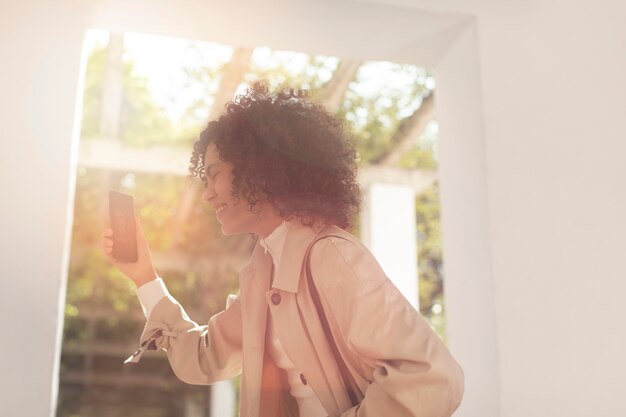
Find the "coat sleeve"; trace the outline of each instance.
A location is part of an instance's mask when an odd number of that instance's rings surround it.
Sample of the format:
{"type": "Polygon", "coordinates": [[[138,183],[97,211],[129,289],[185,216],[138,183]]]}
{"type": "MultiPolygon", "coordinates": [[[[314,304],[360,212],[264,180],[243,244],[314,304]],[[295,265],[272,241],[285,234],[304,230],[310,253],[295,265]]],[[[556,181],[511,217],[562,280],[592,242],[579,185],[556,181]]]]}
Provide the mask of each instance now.
{"type": "Polygon", "coordinates": [[[322,286],[324,309],[333,313],[327,318],[335,323],[330,325],[338,328],[350,354],[355,355],[373,374],[363,376],[371,382],[365,388],[362,403],[344,412],[341,417],[369,417],[391,415],[398,417],[446,417],[451,415],[459,405],[464,391],[464,377],[462,369],[436,334],[387,277],[371,253],[360,242],[332,238],[326,240],[313,250],[311,261],[316,265],[322,286]]]}
{"type": "Polygon", "coordinates": [[[165,350],[172,369],[179,379],[189,384],[206,385],[225,379],[231,378],[241,373],[242,355],[242,338],[241,305],[237,295],[228,297],[226,309],[210,318],[207,325],[199,325],[190,319],[181,305],[171,296],[164,297],[155,306],[148,318],[140,339],[140,349],[125,362],[138,362],[145,350],[165,350]]]}

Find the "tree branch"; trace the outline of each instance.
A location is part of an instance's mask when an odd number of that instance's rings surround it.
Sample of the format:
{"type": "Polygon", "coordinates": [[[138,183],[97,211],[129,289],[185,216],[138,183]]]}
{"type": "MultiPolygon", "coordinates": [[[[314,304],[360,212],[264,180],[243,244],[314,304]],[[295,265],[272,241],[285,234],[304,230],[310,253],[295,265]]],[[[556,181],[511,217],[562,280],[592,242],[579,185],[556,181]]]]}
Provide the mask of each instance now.
{"type": "Polygon", "coordinates": [[[240,47],[235,49],[231,60],[224,70],[221,82],[218,90],[215,95],[213,104],[210,111],[209,120],[213,120],[219,116],[223,110],[224,103],[233,99],[237,88],[244,78],[249,68],[251,56],[253,52],[253,48],[246,48],[240,47]]]}
{"type": "Polygon", "coordinates": [[[335,113],[339,108],[349,84],[354,78],[358,69],[362,65],[361,61],[342,60],[333,74],[332,78],[323,86],[318,97],[319,101],[323,104],[330,113],[335,113]]]}
{"type": "Polygon", "coordinates": [[[411,146],[417,139],[424,129],[427,124],[434,119],[435,115],[434,96],[434,92],[431,92],[428,96],[424,97],[420,107],[410,116],[402,121],[399,127],[393,136],[391,142],[395,145],[370,162],[373,164],[388,165],[394,165],[400,158],[411,146]]]}

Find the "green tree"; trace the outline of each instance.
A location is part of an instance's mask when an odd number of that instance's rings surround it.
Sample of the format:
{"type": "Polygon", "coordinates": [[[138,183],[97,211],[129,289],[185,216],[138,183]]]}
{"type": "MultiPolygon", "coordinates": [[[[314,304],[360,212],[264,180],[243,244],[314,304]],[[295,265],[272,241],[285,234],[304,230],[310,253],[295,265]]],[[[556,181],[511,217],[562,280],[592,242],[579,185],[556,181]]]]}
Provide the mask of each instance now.
{"type": "MultiPolygon", "coordinates": [[[[338,114],[347,121],[356,140],[357,149],[361,156],[361,163],[367,164],[372,162],[395,145],[393,140],[394,134],[402,121],[418,109],[423,98],[431,92],[430,81],[433,77],[428,71],[414,66],[395,64],[384,62],[369,62],[362,65],[357,72],[355,79],[349,85],[338,114]]],[[[404,163],[407,167],[411,165],[411,161],[407,159],[404,163]]]]}

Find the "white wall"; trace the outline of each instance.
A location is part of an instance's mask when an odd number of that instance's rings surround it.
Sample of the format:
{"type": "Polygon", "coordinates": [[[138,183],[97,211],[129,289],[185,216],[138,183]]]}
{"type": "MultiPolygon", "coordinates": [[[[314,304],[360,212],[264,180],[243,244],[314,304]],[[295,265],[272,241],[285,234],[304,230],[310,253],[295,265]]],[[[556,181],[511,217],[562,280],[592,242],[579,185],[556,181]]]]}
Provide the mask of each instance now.
{"type": "MultiPolygon", "coordinates": [[[[500,415],[508,417],[527,416],[557,416],[626,415],[626,404],[622,399],[626,382],[626,304],[623,300],[626,293],[626,128],[626,51],[622,45],[626,38],[626,6],[623,2],[607,0],[594,2],[549,0],[536,1],[442,0],[435,3],[425,0],[380,0],[412,7],[470,13],[476,16],[481,90],[484,123],[489,232],[499,359],[500,415]]],[[[462,279],[462,272],[447,254],[453,253],[455,261],[461,258],[457,239],[448,239],[459,230],[456,216],[449,217],[450,210],[462,210],[460,195],[473,199],[462,188],[442,188],[444,227],[444,254],[448,279],[462,279]]],[[[441,162],[465,165],[447,148],[449,158],[441,162]]],[[[466,245],[466,257],[476,256],[474,246],[466,245]]],[[[442,120],[442,142],[451,137],[443,132],[446,125],[442,120]]],[[[457,43],[457,47],[468,39],[465,35],[457,43]]]]}
{"type": "Polygon", "coordinates": [[[497,416],[499,408],[498,357],[495,325],[487,192],[487,187],[481,80],[476,22],[472,21],[449,49],[437,67],[436,103],[440,130],[439,154],[440,158],[440,197],[443,249],[444,279],[444,294],[446,309],[446,322],[449,345],[463,367],[465,374],[465,393],[463,402],[455,415],[459,417],[488,416],[497,416]]]}
{"type": "Polygon", "coordinates": [[[0,415],[8,417],[49,416],[55,395],[53,378],[58,374],[55,348],[60,340],[62,309],[65,294],[64,277],[67,265],[67,240],[71,207],[68,196],[73,193],[70,164],[74,111],[79,73],[84,16],[83,2],[70,0],[48,1],[29,0],[2,5],[0,15],[0,186],[2,202],[0,210],[0,292],[2,296],[0,303],[0,415]]]}
{"type": "Polygon", "coordinates": [[[2,332],[0,382],[0,415],[34,417],[49,414],[59,331],[58,322],[65,266],[72,183],[71,140],[83,28],[87,25],[213,39],[238,44],[257,44],[356,57],[384,58],[435,66],[438,72],[438,110],[441,123],[442,206],[450,346],[465,366],[468,385],[465,400],[457,416],[553,416],[626,415],[626,406],[621,397],[626,383],[625,337],[626,250],[626,139],[626,54],[617,45],[626,39],[625,7],[621,2],[605,0],[593,2],[546,0],[531,2],[476,0],[396,0],[410,8],[439,9],[437,13],[352,2],[317,2],[249,5],[188,1],[137,2],[95,1],[89,10],[79,0],[28,1],[3,7],[0,16],[0,133],[1,235],[0,258],[2,269],[0,316],[2,332]],[[268,22],[280,19],[284,23],[273,30],[268,22]],[[287,18],[300,15],[305,23],[287,18]]]}
{"type": "Polygon", "coordinates": [[[490,225],[500,361],[502,415],[507,417],[528,416],[557,416],[626,415],[626,404],[622,398],[626,388],[626,216],[626,49],[625,3],[616,1],[538,1],[515,13],[478,16],[486,126],[490,225]]]}

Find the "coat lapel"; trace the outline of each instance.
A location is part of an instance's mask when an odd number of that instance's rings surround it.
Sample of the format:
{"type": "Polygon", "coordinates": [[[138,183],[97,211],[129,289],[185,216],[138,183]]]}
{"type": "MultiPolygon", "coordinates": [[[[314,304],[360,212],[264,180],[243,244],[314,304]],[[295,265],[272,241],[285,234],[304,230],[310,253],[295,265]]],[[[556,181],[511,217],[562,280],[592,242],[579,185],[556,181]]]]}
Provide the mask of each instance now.
{"type": "Polygon", "coordinates": [[[266,298],[276,325],[277,332],[285,351],[296,367],[302,373],[324,407],[330,415],[340,414],[339,406],[332,394],[333,388],[325,372],[329,366],[324,364],[317,351],[321,346],[314,345],[313,340],[321,341],[322,349],[325,354],[328,349],[327,344],[323,343],[325,337],[319,323],[313,306],[304,280],[303,263],[305,254],[309,246],[322,231],[324,227],[318,226],[313,228],[302,225],[296,222],[291,222],[280,259],[280,264],[275,274],[273,289],[266,292],[266,298]],[[272,302],[272,295],[277,292],[281,294],[280,303],[276,304],[272,302]]]}
{"type": "Polygon", "coordinates": [[[240,286],[242,309],[243,345],[243,359],[242,392],[246,393],[245,398],[241,405],[241,416],[259,416],[259,408],[263,367],[266,328],[268,307],[264,294],[269,288],[272,263],[271,256],[265,253],[262,247],[257,244],[252,255],[249,267],[243,270],[240,277],[240,286]]]}
{"type": "Polygon", "coordinates": [[[279,289],[293,293],[297,293],[299,288],[300,278],[305,252],[309,245],[322,230],[322,226],[317,226],[313,228],[305,226],[296,221],[291,221],[288,226],[288,230],[282,252],[280,258],[280,264],[276,270],[273,287],[279,289]]]}
{"type": "Polygon", "coordinates": [[[335,364],[324,364],[320,357],[332,358],[308,291],[306,283],[302,284],[304,273],[302,269],[305,253],[309,245],[323,231],[321,226],[313,228],[296,223],[291,223],[286,236],[279,267],[274,273],[273,289],[270,289],[272,262],[271,255],[265,252],[261,245],[257,244],[252,255],[249,267],[242,271],[240,281],[243,328],[243,367],[241,416],[258,416],[260,412],[261,391],[268,305],[275,323],[277,332],[286,353],[294,364],[304,375],[329,415],[339,415],[341,407],[345,408],[345,404],[338,404],[332,393],[339,387],[333,387],[328,378],[338,379],[338,372],[335,364]],[[280,302],[276,303],[271,297],[276,293],[280,293],[280,302]]]}

